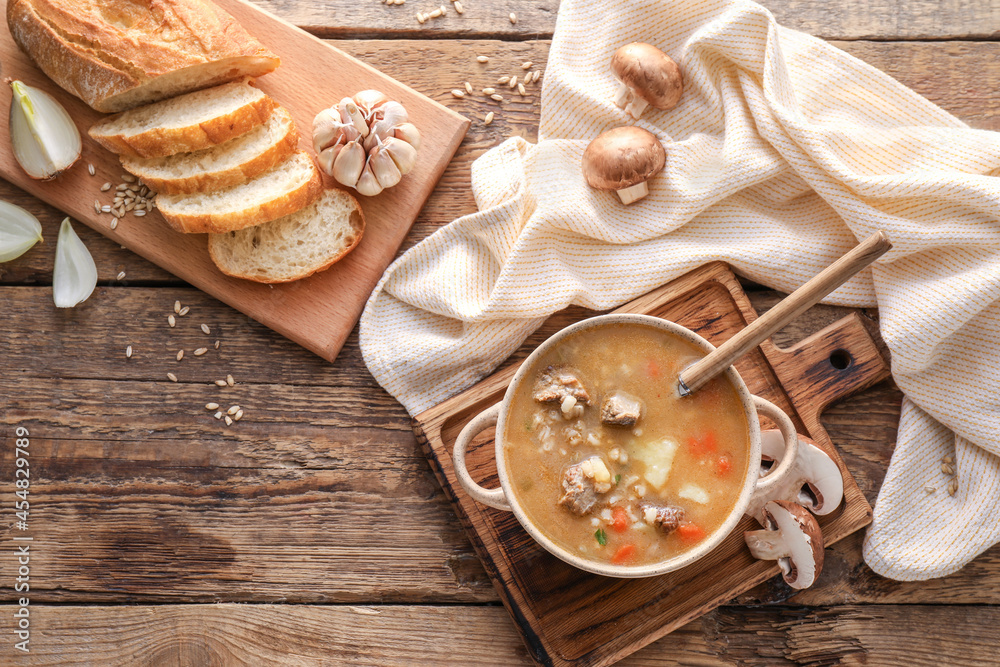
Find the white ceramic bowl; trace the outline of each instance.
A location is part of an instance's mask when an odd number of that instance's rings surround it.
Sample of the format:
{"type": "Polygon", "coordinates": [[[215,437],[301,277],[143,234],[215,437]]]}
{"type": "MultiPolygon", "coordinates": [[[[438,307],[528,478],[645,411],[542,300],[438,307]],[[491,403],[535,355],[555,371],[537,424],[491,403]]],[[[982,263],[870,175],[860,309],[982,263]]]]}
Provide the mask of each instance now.
{"type": "Polygon", "coordinates": [[[527,532],[546,550],[575,567],[600,575],[625,578],[649,577],[677,570],[693,563],[712,551],[734,528],[754,497],[766,496],[769,490],[776,488],[791,468],[798,451],[798,440],[794,426],[788,416],[777,406],[750,393],[741,377],[733,367],[728,368],[725,375],[737,390],[746,418],[750,443],[749,462],[738,500],[721,526],[695,546],[660,562],[641,565],[616,565],[585,558],[554,543],[530,519],[521,505],[508,477],[503,436],[511,400],[521,383],[533,381],[527,375],[536,359],[574,333],[588,329],[618,324],[643,324],[669,332],[695,344],[707,353],[714,349],[713,345],[691,330],[661,318],[636,314],[608,314],[581,321],[558,332],[541,344],[522,364],[512,380],[501,402],[485,410],[468,423],[458,437],[454,450],[454,462],[459,481],[470,496],[479,502],[500,510],[511,511],[527,532]],[[465,460],[466,450],[474,436],[496,424],[495,453],[500,485],[499,489],[484,489],[469,476],[465,460]],[[765,477],[760,477],[758,462],[762,453],[758,411],[777,424],[785,442],[785,454],[778,466],[765,477]]]}

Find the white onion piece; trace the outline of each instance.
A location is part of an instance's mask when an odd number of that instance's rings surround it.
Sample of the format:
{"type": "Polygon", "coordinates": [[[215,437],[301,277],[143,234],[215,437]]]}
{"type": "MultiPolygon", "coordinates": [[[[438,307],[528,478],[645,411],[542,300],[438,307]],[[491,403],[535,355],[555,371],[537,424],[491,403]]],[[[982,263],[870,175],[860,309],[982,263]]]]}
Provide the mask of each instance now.
{"type": "Polygon", "coordinates": [[[25,209],[0,200],[0,263],[10,261],[20,256],[42,239],[42,229],[38,220],[25,209]]]}
{"type": "Polygon", "coordinates": [[[9,82],[13,93],[9,116],[9,129],[14,156],[26,173],[32,178],[38,180],[50,180],[58,176],[78,160],[81,154],[82,144],[80,132],[65,108],[48,93],[16,80],[9,82]]]}
{"type": "Polygon", "coordinates": [[[96,265],[90,253],[73,229],[68,217],[62,221],[57,242],[53,279],[53,298],[56,306],[62,308],[73,307],[88,299],[96,287],[98,276],[96,265]]]}

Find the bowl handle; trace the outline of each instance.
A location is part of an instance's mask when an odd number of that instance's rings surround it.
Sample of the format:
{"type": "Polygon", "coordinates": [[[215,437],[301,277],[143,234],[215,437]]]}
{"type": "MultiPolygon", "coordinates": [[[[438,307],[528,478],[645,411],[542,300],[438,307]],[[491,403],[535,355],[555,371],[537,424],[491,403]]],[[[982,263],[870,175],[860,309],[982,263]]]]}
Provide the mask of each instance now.
{"type": "Polygon", "coordinates": [[[770,472],[766,476],[759,479],[751,501],[751,507],[756,505],[753,499],[767,497],[792,470],[798,454],[799,443],[797,432],[791,420],[784,411],[772,403],[758,396],[752,396],[757,411],[776,423],[785,443],[785,451],[780,463],[770,472]]]}
{"type": "Polygon", "coordinates": [[[466,450],[469,444],[478,434],[497,423],[501,405],[497,403],[483,411],[473,419],[463,428],[458,437],[453,451],[453,461],[458,479],[464,489],[474,500],[496,509],[507,511],[511,511],[511,507],[507,501],[503,488],[491,489],[486,489],[473,480],[467,469],[466,462],[466,450]]]}

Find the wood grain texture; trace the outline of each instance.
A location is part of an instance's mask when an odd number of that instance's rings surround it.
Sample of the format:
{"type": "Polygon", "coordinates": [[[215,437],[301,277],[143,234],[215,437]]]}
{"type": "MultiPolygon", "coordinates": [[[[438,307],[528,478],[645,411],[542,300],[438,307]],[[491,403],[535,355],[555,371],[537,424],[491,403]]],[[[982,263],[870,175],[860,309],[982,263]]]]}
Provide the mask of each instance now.
{"type": "MultiPolygon", "coordinates": [[[[460,16],[451,8],[445,17],[419,24],[415,18],[418,11],[428,12],[439,5],[429,1],[411,0],[402,6],[386,6],[374,0],[362,3],[328,2],[321,0],[254,0],[258,5],[317,35],[363,37],[385,36],[430,38],[501,37],[507,40],[527,40],[552,36],[559,5],[558,0],[509,0],[503,3],[469,0],[463,3],[466,12],[460,16]],[[518,15],[517,25],[511,25],[507,14],[512,11],[518,15]]],[[[1000,9],[994,3],[971,0],[846,0],[834,3],[823,0],[762,0],[762,4],[770,10],[782,25],[830,39],[959,39],[995,37],[1000,31],[1000,9]]]]}
{"type": "MultiPolygon", "coordinates": [[[[392,582],[346,569],[340,574],[342,591],[354,599],[393,602],[497,601],[498,597],[409,432],[409,417],[367,374],[353,335],[333,366],[194,288],[100,288],[88,305],[103,304],[101,313],[78,317],[52,307],[49,288],[0,287],[0,309],[8,315],[0,357],[0,389],[5,397],[0,432],[22,422],[42,435],[35,465],[43,484],[60,480],[35,528],[48,536],[50,577],[38,585],[39,600],[106,602],[142,599],[228,600],[248,600],[245,584],[228,577],[225,570],[202,571],[202,585],[192,590],[147,574],[143,590],[101,590],[99,569],[77,566],[90,555],[111,546],[88,541],[63,520],[68,516],[89,515],[88,526],[106,519],[125,534],[145,531],[149,504],[162,503],[162,516],[197,531],[217,530],[216,519],[200,520],[198,486],[206,483],[246,527],[256,511],[272,526],[281,520],[253,499],[258,489],[284,475],[297,482],[315,471],[334,471],[338,494],[375,503],[364,516],[383,516],[408,527],[380,563],[392,582]],[[238,430],[225,429],[202,409],[206,401],[219,399],[221,394],[204,380],[233,371],[239,384],[224,395],[247,408],[238,430]],[[204,338],[197,326],[203,320],[221,335],[221,353],[181,362],[187,372],[206,367],[176,386],[165,381],[165,372],[177,365],[172,355],[182,341],[189,351],[204,338]],[[192,312],[171,331],[164,316],[176,298],[192,306],[192,312]],[[140,489],[105,508],[100,498],[111,487],[140,489]],[[381,500],[373,488],[393,489],[395,500],[381,500]],[[132,361],[124,361],[124,344],[137,347],[132,361]],[[414,552],[427,569],[409,567],[414,552]],[[75,470],[71,486],[64,478],[75,470]]],[[[828,549],[826,570],[816,587],[797,594],[776,578],[739,598],[746,603],[791,601],[802,604],[936,602],[1000,604],[1000,548],[992,549],[955,575],[926,583],[899,583],[877,577],[861,560],[859,539],[852,537],[828,549]]],[[[821,420],[869,502],[873,503],[893,449],[901,394],[889,380],[828,408],[821,420]]],[[[296,538],[303,558],[294,583],[263,588],[290,603],[330,594],[315,578],[327,568],[328,520],[338,520],[338,545],[349,552],[364,548],[368,532],[345,513],[325,511],[296,538]]],[[[789,347],[856,310],[818,305],[774,337],[789,347]]],[[[535,333],[514,359],[523,358],[532,346],[587,312],[572,308],[535,333]]],[[[259,563],[281,538],[237,542],[239,562],[259,563]]],[[[765,310],[783,296],[771,291],[751,291],[748,295],[756,310],[765,310]]],[[[9,481],[12,462],[6,450],[0,460],[0,479],[9,481]]],[[[147,543],[150,550],[166,550],[167,533],[147,543]]],[[[291,502],[305,503],[309,494],[288,487],[291,502]]],[[[193,555],[181,553],[177,568],[183,570],[193,555]]],[[[0,497],[10,489],[0,483],[0,497]]]]}
{"type": "MultiPolygon", "coordinates": [[[[0,356],[1,434],[25,419],[41,428],[39,536],[40,573],[33,582],[33,655],[10,657],[10,643],[0,644],[0,664],[210,664],[321,663],[410,665],[422,658],[437,664],[528,664],[527,654],[505,610],[494,604],[498,597],[412,438],[405,413],[366,373],[353,334],[332,366],[90,229],[77,227],[96,258],[103,283],[96,313],[54,312],[49,291],[56,229],[61,215],[2,180],[0,196],[40,214],[48,241],[0,269],[0,305],[8,309],[0,356]],[[243,431],[228,431],[203,414],[204,377],[234,367],[240,383],[230,395],[252,405],[243,431]],[[206,356],[177,387],[161,382],[170,350],[197,344],[195,314],[223,332],[223,355],[206,356]],[[247,605],[68,606],[81,603],[256,601],[418,603],[367,608],[247,605]],[[162,318],[176,297],[193,307],[182,331],[168,332],[162,318]],[[368,567],[371,522],[399,534],[368,567]],[[142,356],[125,366],[121,346],[126,338],[141,341],[142,356]]],[[[738,598],[739,606],[788,601],[802,606],[722,607],[624,660],[623,665],[996,665],[996,605],[1000,604],[1000,548],[991,549],[953,576],[929,582],[897,583],[876,576],[860,560],[860,533],[827,548],[825,572],[815,587],[796,594],[775,577],[738,598]]],[[[392,37],[335,41],[335,45],[474,120],[471,130],[402,245],[409,248],[449,221],[474,209],[467,170],[475,158],[510,135],[536,139],[539,107],[537,91],[518,104],[505,102],[491,127],[480,122],[490,105],[479,99],[454,100],[447,91],[467,80],[479,87],[530,59],[543,68],[557,2],[512,0],[502,6],[466,0],[467,15],[416,25],[414,0],[401,7],[316,0],[259,0],[259,4],[322,35],[392,37]],[[491,55],[488,67],[473,66],[478,53],[491,55]],[[517,27],[502,20],[511,9],[519,14],[517,27]],[[495,39],[433,39],[460,35],[495,39]]],[[[763,0],[783,24],[842,41],[834,44],[895,77],[975,127],[1000,130],[1000,49],[996,3],[965,0],[846,0],[763,0]]],[[[821,420],[868,501],[874,501],[893,450],[901,393],[887,380],[828,408],[821,420]]],[[[855,311],[821,306],[813,308],[772,339],[788,347],[855,311]]],[[[529,339],[535,342],[586,313],[571,307],[529,339]]],[[[12,460],[0,449],[0,497],[9,498],[12,460]]],[[[757,311],[774,304],[782,295],[764,289],[748,295],[757,311]]],[[[0,616],[0,633],[11,638],[10,613],[0,616]]],[[[858,312],[866,326],[877,326],[875,311],[858,312]]],[[[0,551],[11,554],[9,532],[0,539],[0,551]]]]}
{"type": "MultiPolygon", "coordinates": [[[[535,141],[540,110],[539,87],[529,87],[528,98],[505,101],[491,126],[482,125],[483,115],[498,106],[481,96],[459,100],[452,98],[448,91],[468,80],[479,89],[495,82],[498,76],[518,71],[520,63],[529,60],[544,71],[548,50],[548,42],[516,42],[461,40],[335,40],[335,46],[369,64],[382,69],[418,91],[472,119],[472,127],[402,245],[407,249],[446,223],[475,210],[469,182],[469,168],[473,160],[508,136],[521,136],[535,141]],[[490,63],[482,68],[474,60],[481,47],[492,55],[490,63]]],[[[938,43],[836,42],[837,46],[885,71],[977,128],[1000,130],[1000,87],[993,84],[1000,79],[1000,43],[980,42],[938,43]]],[[[41,219],[46,238],[54,242],[41,245],[15,261],[0,266],[0,284],[46,284],[50,283],[54,243],[61,215],[54,209],[0,179],[0,198],[25,207],[41,219]]],[[[78,231],[94,255],[102,281],[112,282],[120,270],[126,270],[125,285],[180,284],[181,280],[97,233],[78,226],[78,231]]]]}
{"type": "MultiPolygon", "coordinates": [[[[81,664],[109,667],[195,665],[323,665],[342,664],[410,667],[414,665],[531,665],[530,661],[503,609],[495,606],[334,606],[223,604],[219,605],[99,606],[32,606],[30,654],[16,653],[10,640],[0,645],[0,659],[7,664],[46,666],[81,664]]],[[[818,667],[826,665],[905,665],[909,667],[938,667],[945,665],[994,664],[995,648],[1000,641],[1000,610],[993,607],[928,605],[841,606],[836,608],[772,607],[755,608],[721,607],[618,663],[623,667],[670,667],[683,664],[704,667],[818,667]]],[[[14,638],[12,614],[0,615],[0,634],[14,638]]]]}
{"type": "MultiPolygon", "coordinates": [[[[852,277],[891,249],[891,244],[884,232],[878,231],[863,241],[818,274],[814,276],[767,312],[758,318],[706,356],[683,371],[678,380],[682,395],[687,395],[696,391],[708,381],[723,372],[737,360],[750,350],[762,344],[776,332],[798,317],[852,277]]],[[[802,367],[814,367],[815,363],[807,363],[802,367]]],[[[811,350],[817,346],[807,346],[811,350]]]]}
{"type": "MultiPolygon", "coordinates": [[[[517,366],[512,364],[471,388],[414,418],[414,429],[436,475],[520,631],[533,660],[542,665],[608,665],[772,576],[777,570],[776,564],[753,560],[746,549],[741,534],[756,525],[746,516],[730,536],[700,561],[674,573],[638,580],[617,580],[589,575],[560,561],[535,544],[510,513],[491,510],[473,501],[458,484],[451,455],[458,432],[476,415],[499,401],[517,366]]],[[[870,522],[870,509],[817,420],[808,429],[796,414],[799,406],[823,405],[888,376],[888,368],[866,330],[854,317],[832,325],[787,354],[763,347],[740,358],[735,364],[750,391],[776,403],[840,465],[845,480],[844,503],[834,514],[819,518],[827,545],[833,543],[870,522]],[[856,362],[838,370],[828,356],[835,350],[848,350],[856,362]],[[780,376],[788,386],[783,388],[776,375],[782,365],[780,376]],[[811,356],[796,350],[816,351],[811,356]]],[[[690,327],[717,345],[738,336],[758,319],[727,266],[711,263],[635,300],[615,312],[646,312],[690,327]]],[[[486,489],[498,486],[492,436],[476,438],[467,448],[466,466],[473,479],[486,489]]]]}
{"type": "MultiPolygon", "coordinates": [[[[345,96],[374,87],[405,105],[411,121],[420,128],[424,144],[416,168],[397,186],[376,198],[360,198],[366,222],[364,238],[353,252],[327,270],[300,281],[279,285],[266,285],[224,276],[209,259],[204,235],[177,233],[170,229],[156,210],[140,220],[128,215],[114,231],[110,227],[111,215],[95,213],[94,200],[109,201],[111,196],[97,191],[103,181],[119,183],[122,170],[117,157],[101,148],[85,134],[82,161],[55,181],[45,183],[29,179],[8,151],[0,152],[0,176],[15,184],[140,255],[288,337],[329,361],[334,359],[357,320],[370,293],[460,144],[469,121],[345,53],[240,0],[220,0],[219,4],[283,59],[283,66],[255,83],[290,111],[300,132],[300,148],[311,148],[311,123],[316,113],[345,96]],[[86,162],[95,165],[97,176],[88,176],[86,162]]],[[[6,73],[46,90],[62,102],[80,127],[87,129],[101,116],[45,78],[15,46],[8,31],[0,31],[0,53],[6,73]]],[[[6,86],[0,90],[0,105],[9,105],[11,91],[6,86]]],[[[8,128],[0,124],[0,145],[9,144],[8,128]]],[[[0,0],[0,13],[5,13],[6,1],[0,0]]]]}

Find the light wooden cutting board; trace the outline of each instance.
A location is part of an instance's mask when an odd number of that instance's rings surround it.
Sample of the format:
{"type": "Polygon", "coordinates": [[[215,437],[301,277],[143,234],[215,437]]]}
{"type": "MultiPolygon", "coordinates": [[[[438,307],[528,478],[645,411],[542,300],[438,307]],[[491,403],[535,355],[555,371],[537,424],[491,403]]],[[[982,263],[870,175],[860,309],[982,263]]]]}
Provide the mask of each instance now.
{"type": "MultiPolygon", "coordinates": [[[[215,0],[249,31],[282,59],[279,69],[257,80],[257,85],[291,111],[301,134],[300,147],[314,155],[311,144],[312,119],[318,111],[363,89],[377,89],[403,104],[423,136],[416,167],[399,185],[373,198],[359,197],[367,225],[362,241],[354,251],[329,270],[297,282],[271,286],[230,278],[218,271],[208,256],[206,235],[186,235],[170,230],[157,211],[143,218],[125,217],[115,230],[110,230],[111,214],[95,214],[94,200],[110,204],[114,192],[100,193],[100,187],[104,182],[119,183],[123,171],[116,156],[91,141],[85,131],[102,116],[54,84],[18,49],[5,25],[0,30],[0,77],[16,78],[48,91],[66,106],[84,136],[83,157],[72,169],[53,182],[37,182],[27,177],[13,158],[6,119],[0,123],[0,176],[195,286],[332,362],[357,320],[370,293],[394,255],[466,133],[470,121],[322,41],[242,0],[215,0]],[[87,162],[96,166],[97,176],[89,176],[87,162]]],[[[12,95],[7,85],[0,86],[0,109],[5,117],[12,95]]],[[[6,16],[6,0],[0,0],[0,15],[6,16]]]]}

